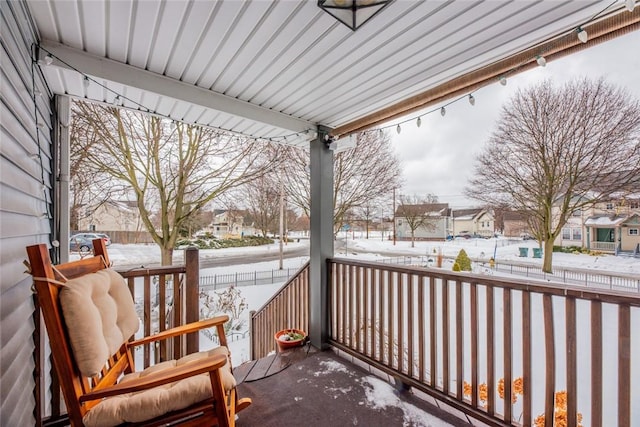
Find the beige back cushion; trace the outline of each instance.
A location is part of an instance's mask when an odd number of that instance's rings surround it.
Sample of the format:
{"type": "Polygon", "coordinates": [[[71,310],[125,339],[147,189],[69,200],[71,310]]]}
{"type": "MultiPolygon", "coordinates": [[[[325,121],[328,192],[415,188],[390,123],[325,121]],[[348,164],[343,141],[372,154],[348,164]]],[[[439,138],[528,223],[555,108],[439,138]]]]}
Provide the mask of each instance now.
{"type": "Polygon", "coordinates": [[[63,313],[75,359],[79,369],[84,376],[92,376],[97,374],[104,366],[108,358],[116,352],[124,342],[128,340],[139,328],[139,322],[132,297],[124,279],[120,274],[111,269],[106,269],[71,280],[60,290],[60,301],[63,313]]]}

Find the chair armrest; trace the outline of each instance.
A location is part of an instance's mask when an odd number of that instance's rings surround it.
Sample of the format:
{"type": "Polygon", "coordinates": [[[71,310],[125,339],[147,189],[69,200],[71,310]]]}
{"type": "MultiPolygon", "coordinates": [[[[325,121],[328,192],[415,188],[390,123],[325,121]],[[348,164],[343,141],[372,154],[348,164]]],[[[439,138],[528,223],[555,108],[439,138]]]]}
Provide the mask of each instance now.
{"type": "Polygon", "coordinates": [[[210,357],[196,360],[177,367],[156,372],[149,375],[104,388],[93,390],[79,397],[80,403],[133,392],[138,392],[201,374],[210,372],[220,368],[227,363],[227,357],[224,355],[217,355],[210,357]]]}
{"type": "Polygon", "coordinates": [[[221,315],[213,318],[191,323],[166,330],[153,335],[126,343],[128,347],[133,347],[178,336],[208,328],[224,324],[229,320],[228,315],[221,315]]]}

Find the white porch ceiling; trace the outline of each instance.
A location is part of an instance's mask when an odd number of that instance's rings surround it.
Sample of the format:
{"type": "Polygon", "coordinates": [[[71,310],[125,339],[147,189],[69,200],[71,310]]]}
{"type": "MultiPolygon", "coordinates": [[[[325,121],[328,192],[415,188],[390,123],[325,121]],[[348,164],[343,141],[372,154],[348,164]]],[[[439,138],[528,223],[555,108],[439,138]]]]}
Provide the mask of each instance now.
{"type": "MultiPolygon", "coordinates": [[[[42,67],[52,92],[112,103],[116,93],[123,95],[125,107],[148,110],[179,120],[207,125],[262,138],[288,136],[287,142],[304,145],[312,136],[302,133],[319,125],[351,131],[359,127],[352,124],[472,73],[536,48],[545,56],[551,40],[575,36],[577,26],[586,28],[604,18],[620,14],[634,15],[637,29],[640,6],[629,14],[622,0],[613,3],[593,0],[559,1],[421,1],[397,0],[354,33],[318,7],[315,1],[224,0],[220,1],[142,0],[32,0],[28,4],[45,49],[56,57],[51,66],[42,67]],[[100,83],[83,86],[83,73],[100,83]]],[[[536,55],[529,55],[532,64],[536,55]]]]}

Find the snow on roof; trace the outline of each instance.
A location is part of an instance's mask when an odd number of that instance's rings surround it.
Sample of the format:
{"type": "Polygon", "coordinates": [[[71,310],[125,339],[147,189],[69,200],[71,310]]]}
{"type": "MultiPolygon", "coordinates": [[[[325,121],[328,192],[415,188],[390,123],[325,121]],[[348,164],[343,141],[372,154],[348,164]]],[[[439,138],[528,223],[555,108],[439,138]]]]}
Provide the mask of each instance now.
{"type": "Polygon", "coordinates": [[[614,217],[606,216],[602,216],[598,217],[590,217],[585,221],[585,225],[592,226],[616,226],[623,222],[627,219],[627,216],[618,216],[614,217]]]}
{"type": "Polygon", "coordinates": [[[473,220],[474,216],[475,215],[464,215],[466,216],[461,216],[454,219],[458,220],[473,220]]]}

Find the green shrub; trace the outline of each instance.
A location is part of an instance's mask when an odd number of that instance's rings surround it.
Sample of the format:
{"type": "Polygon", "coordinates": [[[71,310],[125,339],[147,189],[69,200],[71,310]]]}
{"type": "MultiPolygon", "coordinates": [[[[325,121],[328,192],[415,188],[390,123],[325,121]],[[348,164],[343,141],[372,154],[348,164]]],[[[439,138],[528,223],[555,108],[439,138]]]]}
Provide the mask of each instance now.
{"type": "Polygon", "coordinates": [[[452,268],[452,271],[461,271],[460,266],[457,261],[455,261],[452,268]]]}
{"type": "Polygon", "coordinates": [[[458,271],[472,271],[471,262],[471,261],[466,252],[464,249],[461,249],[455,261],[458,265],[460,270],[458,271]]]}

